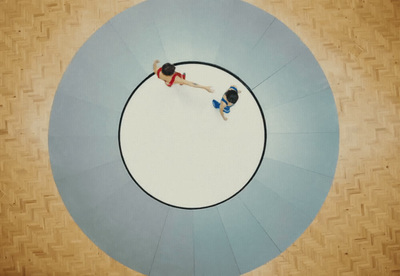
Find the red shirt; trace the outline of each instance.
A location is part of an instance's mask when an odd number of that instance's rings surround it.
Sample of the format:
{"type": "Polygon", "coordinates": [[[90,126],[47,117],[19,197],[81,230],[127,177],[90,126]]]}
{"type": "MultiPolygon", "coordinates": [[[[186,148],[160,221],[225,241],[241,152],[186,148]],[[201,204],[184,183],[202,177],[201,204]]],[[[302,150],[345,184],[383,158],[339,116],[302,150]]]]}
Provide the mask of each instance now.
{"type": "MultiPolygon", "coordinates": [[[[170,82],[165,81],[165,84],[170,87],[171,86],[174,84],[175,79],[177,76],[183,79],[185,79],[185,74],[182,74],[177,72],[173,74],[171,79],[170,82]]],[[[159,75],[162,69],[161,66],[157,71],[157,77],[160,78],[160,76],[159,75]]]]}

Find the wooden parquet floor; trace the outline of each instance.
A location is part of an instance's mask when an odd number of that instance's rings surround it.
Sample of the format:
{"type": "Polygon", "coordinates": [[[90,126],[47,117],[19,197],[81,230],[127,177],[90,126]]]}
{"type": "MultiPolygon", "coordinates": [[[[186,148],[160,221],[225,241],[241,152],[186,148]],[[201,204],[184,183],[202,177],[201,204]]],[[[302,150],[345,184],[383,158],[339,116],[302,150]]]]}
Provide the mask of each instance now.
{"type": "MultiPolygon", "coordinates": [[[[320,63],[331,85],[338,109],[340,129],[340,149],[337,170],[330,193],[315,220],[295,243],[274,260],[246,275],[252,276],[271,275],[341,275],[345,276],[364,275],[400,275],[400,0],[246,0],[275,16],[296,33],[310,49],[320,63]]],[[[49,118],[54,95],[63,73],[74,55],[90,35],[116,14],[140,2],[135,0],[0,0],[0,244],[0,275],[141,275],[110,258],[93,244],[73,221],[65,207],[55,185],[49,163],[47,137],[49,118]]]]}

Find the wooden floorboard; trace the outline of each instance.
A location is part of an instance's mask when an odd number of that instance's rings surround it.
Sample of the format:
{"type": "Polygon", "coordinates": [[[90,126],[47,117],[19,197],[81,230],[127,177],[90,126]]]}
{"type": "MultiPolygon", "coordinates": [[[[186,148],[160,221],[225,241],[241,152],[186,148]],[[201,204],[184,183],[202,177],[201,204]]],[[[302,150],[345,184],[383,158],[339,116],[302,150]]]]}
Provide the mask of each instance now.
{"type": "MultiPolygon", "coordinates": [[[[321,210],[311,225],[295,243],[274,260],[246,275],[252,276],[271,275],[344,275],[400,275],[400,0],[278,0],[274,1],[248,0],[248,2],[261,8],[275,16],[293,30],[311,50],[325,72],[333,91],[338,110],[340,130],[340,147],[337,169],[331,190],[321,210]]],[[[116,14],[140,2],[135,0],[101,0],[97,1],[79,0],[0,0],[0,253],[0,275],[141,275],[110,258],[88,239],[74,222],[65,207],[53,181],[48,155],[47,135],[50,112],[54,95],[63,73],[76,52],[90,35],[116,14]]]]}

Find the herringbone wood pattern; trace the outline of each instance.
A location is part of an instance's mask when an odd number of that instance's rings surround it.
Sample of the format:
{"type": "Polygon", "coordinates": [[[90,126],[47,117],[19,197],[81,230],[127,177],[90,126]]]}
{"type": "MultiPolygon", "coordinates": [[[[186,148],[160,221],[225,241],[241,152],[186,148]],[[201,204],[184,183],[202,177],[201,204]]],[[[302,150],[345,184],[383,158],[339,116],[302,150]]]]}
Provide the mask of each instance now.
{"type": "MultiPolygon", "coordinates": [[[[400,275],[400,0],[246,0],[277,17],[298,35],[314,54],[325,72],[333,90],[339,114],[340,130],[340,148],[337,172],[330,192],[324,205],[312,224],[298,240],[276,259],[247,274],[252,276],[271,275],[400,275]]],[[[48,157],[47,134],[51,105],[58,83],[73,56],[90,35],[116,14],[143,0],[0,0],[0,236],[0,275],[142,275],[123,266],[103,253],[85,236],[74,222],[63,204],[53,180],[48,157]]]]}

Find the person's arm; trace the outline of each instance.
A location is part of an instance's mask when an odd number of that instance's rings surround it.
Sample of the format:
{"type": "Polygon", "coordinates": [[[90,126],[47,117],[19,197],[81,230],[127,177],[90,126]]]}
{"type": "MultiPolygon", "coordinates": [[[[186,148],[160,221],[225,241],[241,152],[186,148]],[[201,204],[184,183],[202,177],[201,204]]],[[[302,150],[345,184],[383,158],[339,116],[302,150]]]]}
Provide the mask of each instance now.
{"type": "Polygon", "coordinates": [[[220,103],[220,107],[219,110],[222,117],[225,121],[229,119],[225,116],[223,111],[226,106],[225,102],[221,101],[220,103]]]}
{"type": "Polygon", "coordinates": [[[155,60],[153,63],[153,70],[156,75],[157,75],[158,66],[157,65],[159,62],[159,60],[155,60]]]}
{"type": "Polygon", "coordinates": [[[230,86],[236,88],[238,93],[241,93],[241,90],[238,90],[236,85],[232,85],[230,86]]]}
{"type": "Polygon", "coordinates": [[[184,84],[195,88],[200,88],[205,90],[211,93],[215,92],[214,91],[210,86],[204,86],[187,80],[180,78],[175,81],[180,84],[184,84]]]}

